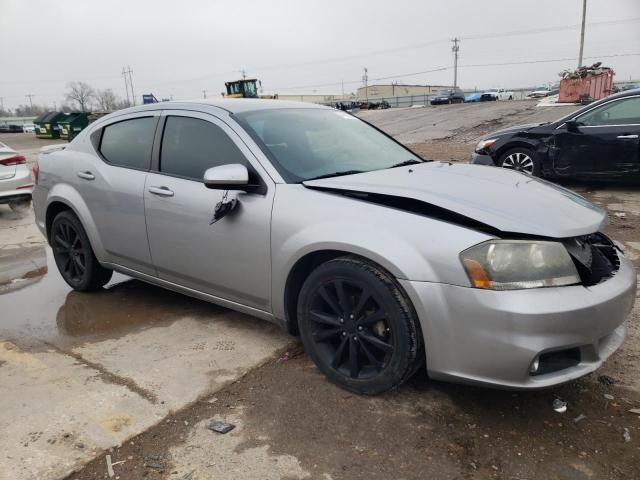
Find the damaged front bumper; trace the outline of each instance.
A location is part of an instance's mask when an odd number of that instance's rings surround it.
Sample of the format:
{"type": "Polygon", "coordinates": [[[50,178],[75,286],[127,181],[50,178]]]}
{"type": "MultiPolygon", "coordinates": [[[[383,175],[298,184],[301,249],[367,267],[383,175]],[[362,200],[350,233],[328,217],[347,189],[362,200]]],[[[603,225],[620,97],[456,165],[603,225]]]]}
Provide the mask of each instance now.
{"type": "Polygon", "coordinates": [[[531,389],[547,387],[578,378],[597,369],[623,342],[626,330],[623,323],[633,306],[636,294],[636,273],[630,261],[620,253],[620,268],[612,278],[593,286],[573,286],[506,291],[483,290],[446,284],[400,280],[402,285],[412,300],[420,319],[426,348],[426,361],[429,374],[432,378],[506,388],[531,389]]]}
{"type": "Polygon", "coordinates": [[[492,157],[488,154],[484,153],[473,152],[470,164],[496,166],[494,161],[492,157]]]}

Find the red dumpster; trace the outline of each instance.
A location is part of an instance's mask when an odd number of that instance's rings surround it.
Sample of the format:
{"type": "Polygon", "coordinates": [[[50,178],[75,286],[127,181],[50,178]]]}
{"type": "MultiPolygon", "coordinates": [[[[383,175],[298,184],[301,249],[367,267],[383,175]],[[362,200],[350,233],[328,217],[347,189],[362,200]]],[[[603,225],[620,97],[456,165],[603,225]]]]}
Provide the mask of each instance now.
{"type": "Polygon", "coordinates": [[[586,75],[582,78],[564,78],[560,81],[559,94],[559,103],[573,103],[580,102],[585,100],[592,101],[598,100],[611,94],[613,85],[614,71],[611,69],[607,69],[599,73],[586,75]]]}

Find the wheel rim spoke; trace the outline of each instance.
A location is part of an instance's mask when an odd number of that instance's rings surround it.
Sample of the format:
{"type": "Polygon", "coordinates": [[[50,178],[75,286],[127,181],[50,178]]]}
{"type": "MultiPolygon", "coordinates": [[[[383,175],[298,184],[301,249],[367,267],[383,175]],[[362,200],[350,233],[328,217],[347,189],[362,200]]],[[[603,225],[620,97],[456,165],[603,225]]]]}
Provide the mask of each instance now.
{"type": "Polygon", "coordinates": [[[370,293],[366,290],[363,290],[357,303],[353,310],[353,314],[356,319],[358,319],[363,308],[370,297],[370,293]]]}
{"type": "Polygon", "coordinates": [[[356,338],[350,339],[349,344],[349,360],[350,374],[351,378],[357,378],[359,373],[358,352],[358,343],[356,338]]]}
{"type": "Polygon", "coordinates": [[[342,280],[336,280],[334,284],[338,298],[339,305],[345,315],[351,310],[351,305],[347,298],[344,288],[344,284],[342,280]]]}
{"type": "Polygon", "coordinates": [[[341,309],[338,305],[336,301],[327,290],[324,286],[320,288],[319,293],[321,297],[332,310],[340,317],[343,313],[341,309]]]}
{"type": "Polygon", "coordinates": [[[393,348],[391,344],[385,342],[376,336],[365,333],[362,333],[360,336],[361,339],[367,342],[371,345],[387,353],[392,352],[393,348]]]}
{"type": "Polygon", "coordinates": [[[382,366],[382,362],[381,362],[377,359],[366,345],[366,343],[360,342],[360,347],[365,354],[370,363],[372,364],[377,371],[381,371],[380,370],[382,366]]]}
{"type": "Polygon", "coordinates": [[[327,329],[319,330],[313,333],[313,337],[315,341],[319,343],[324,342],[338,336],[343,332],[342,328],[331,328],[327,329]]]}
{"type": "Polygon", "coordinates": [[[316,310],[313,310],[309,312],[311,318],[314,322],[334,327],[341,327],[341,324],[338,318],[334,317],[330,315],[316,310]]]}
{"type": "Polygon", "coordinates": [[[64,239],[59,235],[56,235],[54,238],[56,243],[62,247],[62,248],[67,249],[71,248],[71,245],[64,239]]]}
{"type": "Polygon", "coordinates": [[[345,347],[347,343],[348,342],[347,337],[344,337],[341,342],[334,355],[331,363],[332,367],[336,369],[341,365],[345,350],[345,347]]]}
{"type": "Polygon", "coordinates": [[[83,274],[85,271],[85,267],[84,265],[78,256],[74,257],[73,257],[75,265],[78,270],[79,274],[83,274]]]}

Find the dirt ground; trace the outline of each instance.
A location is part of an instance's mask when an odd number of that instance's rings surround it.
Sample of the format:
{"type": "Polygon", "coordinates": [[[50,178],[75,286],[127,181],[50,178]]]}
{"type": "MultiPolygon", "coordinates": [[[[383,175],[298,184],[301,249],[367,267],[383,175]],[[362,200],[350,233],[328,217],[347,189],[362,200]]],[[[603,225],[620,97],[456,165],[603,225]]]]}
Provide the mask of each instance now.
{"type": "MultiPolygon", "coordinates": [[[[535,392],[510,392],[430,381],[422,370],[398,390],[375,397],[355,396],[332,385],[322,376],[295,342],[282,349],[286,342],[267,329],[276,347],[266,363],[261,360],[214,390],[200,389],[172,409],[162,409],[141,433],[128,435],[124,425],[112,447],[93,448],[90,462],[83,461],[66,480],[109,479],[106,456],[110,456],[115,479],[203,480],[208,479],[421,479],[425,478],[531,480],[640,479],[640,348],[640,304],[636,306],[628,322],[628,336],[622,348],[597,372],[565,385],[535,392]],[[212,420],[222,420],[236,427],[222,435],[207,428],[212,420]],[[567,412],[558,413],[551,407],[555,398],[567,402],[567,412]]],[[[37,303],[41,284],[52,288],[51,271],[35,284],[24,287],[20,298],[12,297],[15,308],[24,308],[27,313],[9,323],[14,333],[28,321],[28,334],[47,338],[64,350],[92,359],[92,366],[126,377],[128,362],[156,362],[155,355],[135,356],[131,353],[170,349],[171,353],[162,355],[163,363],[136,371],[136,384],[167,398],[166,392],[188,391],[202,369],[201,361],[208,357],[214,362],[225,348],[214,332],[218,321],[236,333],[245,329],[257,331],[258,321],[227,311],[119,277],[100,300],[62,290],[40,301],[62,306],[57,315],[44,315],[38,305],[26,306],[28,299],[37,303]],[[178,343],[178,347],[198,349],[199,361],[185,360],[172,343],[181,341],[177,333],[188,325],[185,316],[197,322],[200,341],[178,343]],[[151,332],[172,327],[163,337],[151,332]],[[215,349],[197,344],[215,344],[215,349]]],[[[640,268],[640,185],[598,185],[572,184],[567,186],[609,210],[610,223],[605,232],[619,243],[636,266],[640,268]]],[[[411,144],[425,158],[466,161],[477,137],[495,128],[500,119],[457,125],[443,136],[411,144]]],[[[523,113],[503,120],[520,122],[540,113],[523,105],[523,113]]],[[[7,304],[0,293],[0,309],[6,312],[7,304]]],[[[437,111],[448,123],[446,110],[437,111]]],[[[14,220],[24,227],[28,221],[14,220]]],[[[31,428],[37,437],[37,424],[31,428]]]]}

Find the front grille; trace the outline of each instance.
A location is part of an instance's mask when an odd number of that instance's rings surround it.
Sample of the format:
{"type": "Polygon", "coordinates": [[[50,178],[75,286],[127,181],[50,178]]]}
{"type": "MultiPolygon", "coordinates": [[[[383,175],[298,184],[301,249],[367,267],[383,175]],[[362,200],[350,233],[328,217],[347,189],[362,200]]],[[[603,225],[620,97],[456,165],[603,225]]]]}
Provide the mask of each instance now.
{"type": "Polygon", "coordinates": [[[568,239],[563,242],[575,264],[584,286],[591,286],[600,283],[612,277],[619,270],[620,264],[617,247],[608,237],[601,233],[595,233],[589,235],[568,239]]]}

